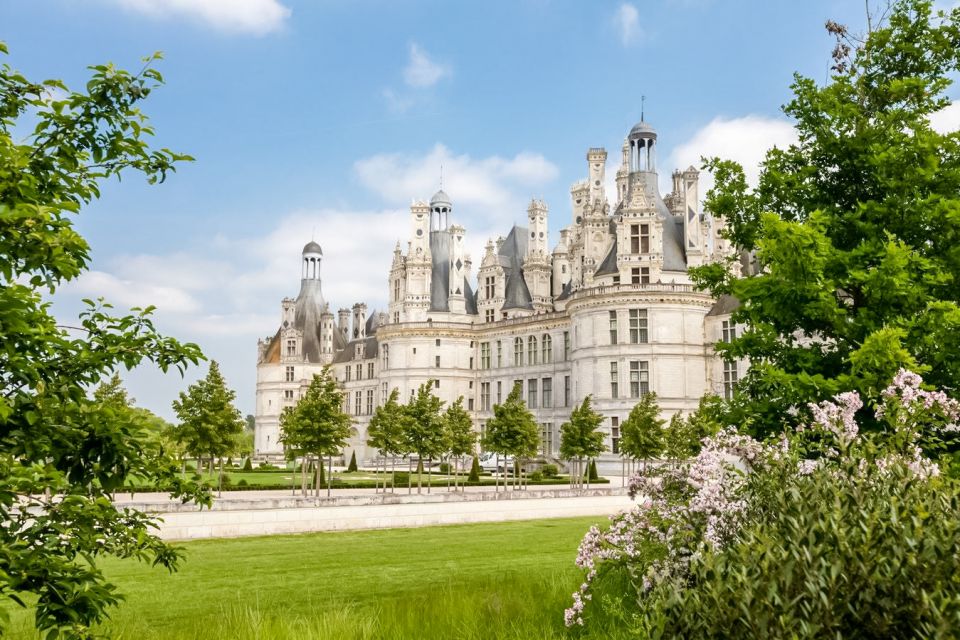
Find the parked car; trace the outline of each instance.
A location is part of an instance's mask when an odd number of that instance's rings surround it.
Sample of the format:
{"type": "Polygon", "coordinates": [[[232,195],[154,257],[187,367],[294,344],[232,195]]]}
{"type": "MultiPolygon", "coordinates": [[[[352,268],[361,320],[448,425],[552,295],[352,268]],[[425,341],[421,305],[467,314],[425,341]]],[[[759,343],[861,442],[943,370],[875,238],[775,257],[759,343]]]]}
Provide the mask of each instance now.
{"type": "Polygon", "coordinates": [[[515,460],[513,456],[506,456],[500,455],[499,459],[496,453],[489,452],[487,453],[482,453],[479,459],[480,466],[483,471],[490,473],[502,473],[506,472],[512,474],[515,460]]]}

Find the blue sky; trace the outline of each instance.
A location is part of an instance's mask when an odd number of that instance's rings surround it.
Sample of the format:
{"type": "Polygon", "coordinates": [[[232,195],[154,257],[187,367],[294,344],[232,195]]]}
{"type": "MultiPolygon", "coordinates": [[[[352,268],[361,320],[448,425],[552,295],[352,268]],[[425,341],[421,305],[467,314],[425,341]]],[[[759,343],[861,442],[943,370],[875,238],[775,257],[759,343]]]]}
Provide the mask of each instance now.
{"type": "MultiPolygon", "coordinates": [[[[437,186],[441,163],[457,221],[467,228],[476,262],[486,238],[524,221],[529,197],[545,198],[551,210],[551,236],[569,222],[569,184],[583,177],[586,148],[605,145],[614,161],[625,133],[639,119],[641,96],[646,95],[646,119],[659,129],[661,178],[705,155],[724,155],[754,166],[768,145],[789,143],[792,130],[778,108],[787,100],[794,70],[822,81],[828,73],[832,43],[822,27],[827,17],[861,29],[864,4],[858,0],[657,0],[569,2],[528,0],[458,3],[442,1],[154,0],[1,0],[0,37],[11,48],[7,63],[34,78],[60,77],[70,86],[83,86],[87,65],[108,61],[138,69],[141,57],[159,49],[166,57],[158,66],[168,82],[142,106],[157,130],[156,143],[197,157],[162,185],[150,187],[134,174],[103,189],[103,198],[82,212],[76,224],[93,246],[93,270],[56,298],[57,313],[75,314],[80,297],[103,295],[120,307],[155,303],[161,329],[201,345],[208,356],[221,362],[243,413],[253,412],[256,339],[277,330],[280,298],[298,292],[299,250],[312,235],[324,247],[324,293],[334,309],[361,301],[382,308],[392,247],[407,238],[407,209],[412,199],[428,199],[437,186]]],[[[170,419],[170,402],[201,370],[192,371],[186,380],[140,369],[125,378],[138,403],[170,419]]]]}

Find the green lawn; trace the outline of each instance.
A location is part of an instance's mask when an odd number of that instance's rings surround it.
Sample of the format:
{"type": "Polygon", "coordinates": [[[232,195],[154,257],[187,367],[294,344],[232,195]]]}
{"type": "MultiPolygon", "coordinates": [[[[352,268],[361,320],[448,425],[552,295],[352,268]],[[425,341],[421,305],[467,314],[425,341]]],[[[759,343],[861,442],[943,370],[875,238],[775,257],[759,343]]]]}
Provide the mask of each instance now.
{"type": "MultiPolygon", "coordinates": [[[[157,638],[247,638],[304,640],[308,638],[450,638],[457,639],[585,637],[564,632],[562,613],[583,575],[572,565],[580,538],[590,525],[606,518],[579,518],[471,525],[186,542],[187,560],[176,575],[133,562],[104,562],[106,572],[128,597],[104,632],[109,636],[145,640],[157,638]]],[[[35,638],[27,611],[14,612],[13,638],[35,638]]],[[[610,632],[599,632],[595,637],[611,637],[610,632]]]]}

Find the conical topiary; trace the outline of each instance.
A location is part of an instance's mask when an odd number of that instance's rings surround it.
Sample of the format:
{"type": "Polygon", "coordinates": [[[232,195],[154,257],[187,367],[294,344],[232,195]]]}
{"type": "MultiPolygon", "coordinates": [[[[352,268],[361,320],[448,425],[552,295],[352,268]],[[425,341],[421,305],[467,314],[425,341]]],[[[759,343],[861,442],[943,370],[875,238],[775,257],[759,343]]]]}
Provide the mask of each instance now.
{"type": "Polygon", "coordinates": [[[595,481],[599,478],[598,474],[595,460],[591,460],[589,468],[589,474],[588,478],[590,482],[595,481]]]}
{"type": "Polygon", "coordinates": [[[472,462],[472,464],[468,479],[469,482],[479,482],[480,478],[480,469],[478,457],[474,455],[472,462]]]}
{"type": "Polygon", "coordinates": [[[247,457],[245,460],[242,471],[248,472],[253,470],[251,458],[247,457]]]}
{"type": "Polygon", "coordinates": [[[351,472],[357,472],[358,469],[355,451],[352,454],[351,459],[347,468],[346,472],[350,473],[351,472]]]}

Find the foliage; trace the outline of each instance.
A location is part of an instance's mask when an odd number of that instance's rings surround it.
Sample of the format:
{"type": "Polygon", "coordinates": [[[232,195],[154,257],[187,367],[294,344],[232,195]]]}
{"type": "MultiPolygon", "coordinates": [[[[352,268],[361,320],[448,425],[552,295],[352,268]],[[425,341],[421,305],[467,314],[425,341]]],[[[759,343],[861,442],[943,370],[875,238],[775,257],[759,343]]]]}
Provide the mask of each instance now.
{"type": "MultiPolygon", "coordinates": [[[[747,424],[759,437],[778,432],[787,410],[854,389],[870,404],[876,401],[885,382],[901,367],[925,373],[931,383],[949,389],[960,388],[960,290],[960,132],[939,133],[931,128],[930,117],[950,104],[946,91],[960,67],[960,7],[934,17],[931,0],[900,0],[893,3],[887,23],[874,28],[859,42],[843,26],[828,21],[827,30],[838,39],[833,74],[825,85],[795,74],[792,99],[783,110],[794,120],[799,142],[767,153],[757,188],[749,189],[739,164],[714,158],[704,165],[714,172],[715,186],[707,195],[706,207],[725,219],[725,235],[740,249],[755,254],[759,272],[738,277],[731,265],[709,265],[692,270],[693,279],[716,295],[733,294],[741,303],[732,318],[748,327],[741,336],[716,346],[722,356],[750,359],[751,369],[740,382],[725,424],[747,424]]],[[[866,427],[873,428],[868,411],[862,414],[866,427]]]]}
{"type": "Polygon", "coordinates": [[[810,416],[796,431],[766,445],[727,429],[707,439],[697,457],[679,468],[661,468],[656,479],[640,475],[630,480],[631,496],[644,496],[640,507],[615,517],[607,532],[595,527],[585,537],[576,561],[588,574],[566,615],[567,624],[581,624],[593,581],[599,576],[627,572],[636,588],[633,616],[638,631],[651,637],[759,637],[782,638],[857,637],[937,637],[953,625],[960,612],[960,584],[954,578],[960,565],[955,550],[960,542],[960,485],[940,477],[938,465],[924,456],[919,445],[929,431],[948,438],[958,431],[960,404],[941,392],[923,391],[920,376],[901,370],[880,394],[882,401],[871,419],[887,426],[882,432],[863,432],[855,417],[863,403],[856,391],[810,406],[810,416]]]}
{"type": "MultiPolygon", "coordinates": [[[[526,405],[522,397],[521,385],[516,383],[502,404],[495,405],[493,409],[494,416],[487,423],[485,434],[481,444],[484,450],[507,456],[513,456],[515,465],[519,465],[521,460],[536,455],[540,442],[540,430],[535,418],[526,405]]],[[[514,472],[514,478],[519,482],[519,473],[514,472]]]]}
{"type": "Polygon", "coordinates": [[[540,470],[545,478],[553,478],[559,476],[559,468],[554,464],[544,464],[540,470]]]}
{"type": "Polygon", "coordinates": [[[179,399],[173,402],[173,408],[180,422],[174,429],[174,438],[185,447],[187,452],[196,456],[208,455],[212,458],[224,456],[235,451],[238,443],[237,437],[243,433],[245,423],[239,411],[233,405],[236,393],[228,388],[216,362],[211,360],[207,376],[188,387],[187,391],[179,393],[179,399]]]}
{"type": "Polygon", "coordinates": [[[621,425],[620,451],[631,459],[642,460],[656,459],[664,452],[665,442],[664,425],[666,421],[659,416],[661,412],[657,402],[656,393],[651,392],[643,394],[640,401],[634,406],[626,420],[621,425]]]}
{"type": "Polygon", "coordinates": [[[472,460],[471,467],[468,478],[468,482],[480,482],[480,468],[478,456],[474,455],[472,460]]]}
{"type": "MultiPolygon", "coordinates": [[[[147,479],[170,487],[178,498],[209,503],[205,489],[178,477],[176,464],[146,431],[144,423],[124,407],[90,398],[87,392],[122,367],[128,369],[149,362],[165,371],[182,370],[203,358],[198,347],[159,335],[152,322],[153,307],[134,309],[131,315],[116,316],[106,302],[87,300],[77,322],[62,326],[52,315],[48,296],[89,269],[90,247],[73,226],[73,217],[100,194],[100,183],[130,170],[142,173],[150,183],[161,182],[186,156],[147,145],[154,132],[138,104],[163,82],[153,65],[154,55],[136,76],[111,65],[95,65],[83,92],[72,92],[60,81],[33,82],[4,64],[0,66],[0,523],[0,596],[17,602],[36,597],[35,626],[50,635],[85,636],[90,625],[103,619],[121,596],[97,568],[101,558],[111,555],[153,562],[174,569],[181,555],[151,532],[155,518],[128,508],[114,508],[109,496],[134,479],[147,479]]],[[[7,616],[0,612],[0,628],[7,616]]]]}
{"type": "Polygon", "coordinates": [[[355,451],[353,451],[351,457],[350,461],[346,470],[347,473],[353,472],[357,472],[358,468],[357,466],[356,455],[355,451]]]}
{"type": "Polygon", "coordinates": [[[535,483],[540,482],[544,479],[544,473],[540,470],[531,472],[529,477],[530,481],[535,483]]]}
{"type": "Polygon", "coordinates": [[[381,455],[388,456],[402,455],[406,453],[404,435],[407,429],[406,422],[408,418],[403,406],[398,403],[399,392],[395,387],[391,392],[386,403],[376,408],[367,428],[367,446],[379,450],[381,455]]]}
{"type": "Polygon", "coordinates": [[[590,482],[594,482],[598,480],[599,476],[596,465],[596,460],[592,459],[589,466],[588,471],[588,479],[590,482]]]}
{"type": "Polygon", "coordinates": [[[592,409],[592,396],[587,395],[579,407],[575,407],[571,414],[570,421],[563,424],[561,430],[560,457],[566,460],[592,458],[602,453],[605,449],[603,432],[598,431],[604,417],[592,409]]]}
{"type": "Polygon", "coordinates": [[[242,468],[242,471],[247,472],[249,472],[253,470],[252,461],[250,457],[249,456],[245,458],[245,461],[242,468]]]}
{"type": "Polygon", "coordinates": [[[460,457],[473,452],[477,439],[477,434],[474,430],[472,420],[469,413],[463,407],[463,399],[461,395],[454,404],[449,406],[444,414],[444,425],[448,450],[451,456],[460,457]]]}
{"type": "MultiPolygon", "coordinates": [[[[306,392],[300,399],[295,406],[286,408],[280,418],[281,435],[279,439],[287,448],[301,455],[311,455],[321,458],[339,454],[345,446],[350,435],[351,417],[343,411],[343,393],[331,372],[330,367],[326,365],[319,374],[315,374],[306,392]]],[[[319,477],[314,485],[318,493],[321,482],[319,477]]]]}
{"type": "Polygon", "coordinates": [[[446,434],[444,420],[441,411],[443,402],[432,393],[433,384],[431,380],[419,386],[417,391],[404,408],[404,413],[408,419],[404,422],[404,439],[406,451],[417,455],[421,460],[418,472],[422,474],[422,459],[438,456],[447,449],[446,434]]]}

